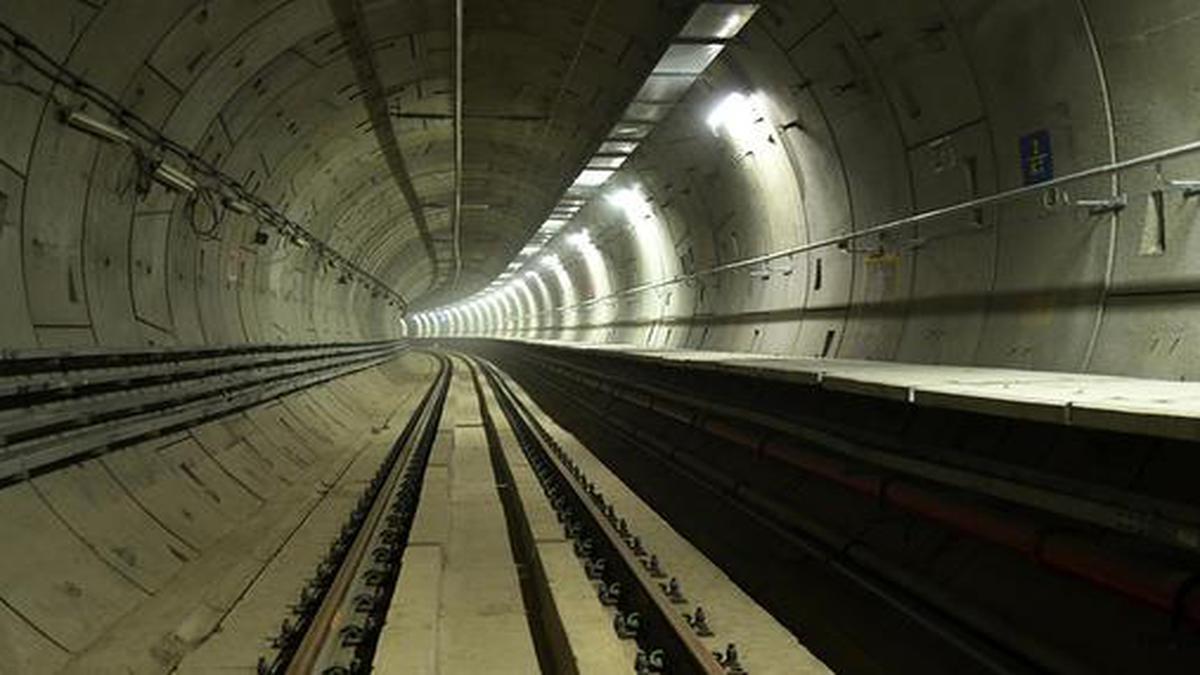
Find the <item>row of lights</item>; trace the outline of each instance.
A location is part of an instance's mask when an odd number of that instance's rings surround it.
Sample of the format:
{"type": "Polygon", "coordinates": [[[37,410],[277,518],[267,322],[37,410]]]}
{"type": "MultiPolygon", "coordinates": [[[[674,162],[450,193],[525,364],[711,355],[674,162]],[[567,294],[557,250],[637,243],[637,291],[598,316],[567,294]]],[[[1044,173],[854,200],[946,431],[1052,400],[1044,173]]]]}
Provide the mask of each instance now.
{"type": "MultiPolygon", "coordinates": [[[[410,318],[423,333],[438,325],[445,325],[456,318],[463,322],[468,315],[479,315],[489,309],[504,313],[504,298],[519,291],[516,285],[524,283],[524,278],[532,279],[540,274],[537,267],[532,267],[535,255],[548,246],[570,222],[566,220],[555,224],[554,237],[543,247],[526,246],[520,257],[484,290],[465,300],[450,306],[421,312],[410,318]]],[[[725,132],[734,140],[743,140],[752,137],[756,124],[764,121],[758,94],[734,92],[722,99],[707,116],[706,123],[715,135],[725,132]]],[[[627,187],[610,192],[606,197],[607,202],[621,210],[630,224],[635,227],[652,216],[651,207],[647,198],[638,187],[627,187]]],[[[582,253],[595,248],[589,230],[583,226],[562,236],[566,245],[582,253]]],[[[551,271],[560,271],[565,268],[559,255],[551,252],[543,254],[535,260],[540,268],[551,271]]]]}
{"type": "MultiPolygon", "coordinates": [[[[438,324],[444,325],[457,316],[461,320],[469,313],[477,314],[489,307],[496,311],[504,312],[502,300],[506,295],[517,292],[517,283],[523,283],[522,278],[534,278],[540,273],[530,266],[541,248],[527,247],[522,258],[509,265],[508,269],[482,292],[452,306],[422,312],[412,317],[417,325],[427,330],[438,324]]],[[[734,141],[745,141],[754,137],[756,124],[764,122],[763,107],[758,93],[733,92],[722,99],[707,116],[706,123],[715,136],[725,132],[734,141]]],[[[610,192],[606,197],[607,202],[621,210],[630,224],[636,228],[652,216],[651,206],[647,198],[638,187],[627,187],[610,192]]],[[[583,253],[596,247],[588,229],[584,227],[567,233],[563,237],[567,246],[583,253]]],[[[560,255],[553,253],[545,253],[536,259],[542,269],[558,271],[564,268],[560,255]]],[[[556,235],[568,225],[569,221],[560,224],[555,231],[556,235]]]]}
{"type": "MultiPolygon", "coordinates": [[[[511,264],[508,272],[492,282],[486,289],[465,300],[450,306],[421,312],[410,317],[415,324],[426,331],[434,325],[444,325],[456,317],[461,320],[469,314],[477,315],[490,309],[504,313],[504,299],[519,292],[518,284],[525,284],[525,279],[535,280],[544,271],[561,272],[565,266],[559,253],[545,252],[535,259],[529,259],[514,268],[511,264]]],[[[607,202],[621,209],[632,222],[636,208],[649,207],[646,199],[637,188],[624,188],[608,194],[607,202]]],[[[562,239],[566,246],[581,253],[585,253],[596,248],[589,231],[585,226],[565,234],[562,239]]]]}
{"type": "Polygon", "coordinates": [[[620,169],[654,128],[683,97],[692,85],[757,12],[758,4],[748,2],[716,2],[699,3],[690,17],[649,75],[646,81],[626,110],[622,120],[617,123],[540,227],[496,281],[502,283],[513,276],[551,242],[620,169]]]}
{"type": "MultiPolygon", "coordinates": [[[[489,306],[502,312],[501,298],[513,293],[527,278],[540,280],[538,268],[560,272],[564,268],[558,254],[542,252],[558,239],[592,198],[597,195],[674,105],[680,101],[694,82],[754,15],[758,8],[756,3],[704,2],[697,6],[676,39],[667,49],[626,111],[623,119],[615,125],[590,161],[579,173],[548,217],[505,270],[481,292],[452,306],[422,312],[411,318],[424,331],[470,313],[477,315],[489,306]]],[[[743,135],[759,118],[756,96],[734,92],[722,100],[706,119],[714,134],[724,128],[733,136],[743,135]]],[[[638,227],[652,215],[648,200],[637,187],[610,191],[606,201],[622,210],[631,225],[638,227]]],[[[596,248],[588,231],[582,228],[565,234],[566,245],[585,253],[596,248]]]]}

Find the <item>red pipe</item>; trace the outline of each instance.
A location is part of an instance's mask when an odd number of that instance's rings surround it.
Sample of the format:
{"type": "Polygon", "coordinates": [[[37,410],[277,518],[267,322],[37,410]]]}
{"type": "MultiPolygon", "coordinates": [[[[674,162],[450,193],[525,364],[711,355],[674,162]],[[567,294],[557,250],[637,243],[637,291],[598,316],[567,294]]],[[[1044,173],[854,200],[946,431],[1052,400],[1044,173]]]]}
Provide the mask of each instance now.
{"type": "MultiPolygon", "coordinates": [[[[711,434],[752,451],[762,450],[763,454],[892,506],[953,528],[982,540],[1020,552],[1051,568],[1143,602],[1200,626],[1200,593],[1192,592],[1196,574],[1143,559],[1124,556],[1077,535],[1045,532],[1041,526],[1029,519],[956,497],[904,480],[885,481],[881,475],[844,461],[806,450],[779,439],[763,441],[764,435],[745,423],[712,416],[701,418],[700,427],[711,434]]],[[[691,419],[683,405],[666,405],[661,401],[652,405],[650,397],[640,392],[633,396],[627,391],[617,395],[630,402],[676,419],[691,419]]]]}
{"type": "Polygon", "coordinates": [[[1042,528],[1029,520],[964,503],[958,500],[934,493],[922,487],[899,481],[887,484],[885,501],[900,508],[917,513],[959,530],[971,533],[992,543],[1014,549],[1031,556],[1037,556],[1042,528]]]}
{"type": "Polygon", "coordinates": [[[807,451],[788,445],[781,441],[772,439],[765,443],[763,449],[764,455],[827,479],[874,498],[879,497],[883,482],[879,476],[851,470],[845,462],[823,455],[807,451]]]}
{"type": "Polygon", "coordinates": [[[685,406],[676,404],[672,402],[660,400],[653,401],[653,409],[657,412],[683,423],[687,424],[691,424],[693,420],[693,411],[685,406]]]}
{"type": "Polygon", "coordinates": [[[703,429],[716,436],[753,450],[758,449],[762,436],[746,426],[736,422],[711,417],[703,420],[701,424],[703,429]]]}
{"type": "MultiPolygon", "coordinates": [[[[711,434],[753,451],[761,449],[765,455],[898,508],[924,517],[985,541],[1023,553],[1051,568],[1143,602],[1200,626],[1200,593],[1191,591],[1196,573],[1120,554],[1077,535],[1045,532],[1044,528],[1030,519],[959,498],[903,480],[885,481],[882,476],[846,462],[800,448],[778,439],[762,440],[764,435],[743,423],[715,417],[704,417],[699,425],[711,434]]],[[[682,419],[682,408],[672,406],[670,417],[682,419]]],[[[643,395],[631,400],[653,410],[643,395]]],[[[666,415],[663,404],[659,402],[656,407],[666,415]]]]}
{"type": "Polygon", "coordinates": [[[1195,621],[1200,620],[1200,614],[1189,613],[1200,608],[1200,603],[1188,603],[1186,598],[1180,598],[1180,594],[1193,575],[1189,572],[1171,568],[1140,559],[1132,559],[1113,554],[1095,543],[1077,536],[1058,534],[1043,541],[1040,559],[1048,566],[1078,575],[1098,585],[1107,587],[1155,606],[1164,611],[1174,611],[1177,600],[1184,600],[1180,617],[1195,621]]]}

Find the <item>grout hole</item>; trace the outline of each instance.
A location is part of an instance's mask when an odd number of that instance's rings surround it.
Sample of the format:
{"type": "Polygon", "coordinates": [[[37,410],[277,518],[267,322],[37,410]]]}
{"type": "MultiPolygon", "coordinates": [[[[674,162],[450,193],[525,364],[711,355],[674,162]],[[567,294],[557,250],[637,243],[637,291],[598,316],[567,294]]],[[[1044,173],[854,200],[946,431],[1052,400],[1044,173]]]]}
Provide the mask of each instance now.
{"type": "Polygon", "coordinates": [[[823,358],[828,356],[832,348],[834,339],[836,335],[836,331],[831,329],[826,331],[821,356],[823,358]]]}

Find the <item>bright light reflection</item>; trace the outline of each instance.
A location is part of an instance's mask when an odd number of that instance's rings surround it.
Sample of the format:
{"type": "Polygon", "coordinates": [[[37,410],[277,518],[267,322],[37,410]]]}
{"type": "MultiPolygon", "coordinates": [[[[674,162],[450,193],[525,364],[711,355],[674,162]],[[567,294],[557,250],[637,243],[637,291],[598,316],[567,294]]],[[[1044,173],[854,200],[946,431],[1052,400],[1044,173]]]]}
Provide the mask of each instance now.
{"type": "Polygon", "coordinates": [[[752,133],[754,124],[762,118],[756,97],[738,92],[734,92],[725,97],[712,111],[707,118],[707,124],[715,135],[723,128],[735,139],[745,139],[752,133]]]}
{"type": "Polygon", "coordinates": [[[607,198],[609,202],[625,211],[627,217],[631,220],[638,216],[644,217],[647,210],[648,212],[648,203],[638,190],[631,188],[626,188],[610,193],[607,198]]]}
{"type": "Polygon", "coordinates": [[[664,228],[649,201],[638,187],[630,187],[610,193],[607,197],[608,202],[621,209],[634,232],[634,241],[639,253],[637,257],[640,278],[645,281],[661,280],[673,275],[675,264],[675,258],[667,254],[668,248],[667,241],[664,237],[664,228]]]}
{"type": "Polygon", "coordinates": [[[552,297],[548,287],[541,275],[536,273],[529,273],[528,275],[535,283],[540,301],[535,304],[537,310],[534,315],[534,319],[532,327],[536,330],[541,327],[541,317],[542,313],[549,310],[552,306],[552,297]]]}
{"type": "Polygon", "coordinates": [[[522,328],[527,327],[532,320],[536,312],[536,301],[526,279],[522,277],[517,279],[513,284],[518,287],[523,302],[522,305],[522,310],[518,318],[519,319],[518,326],[522,328]]]}
{"type": "Polygon", "coordinates": [[[583,250],[593,246],[590,236],[586,229],[578,232],[572,233],[566,236],[566,240],[568,244],[578,249],[583,250]]]}
{"type": "Polygon", "coordinates": [[[578,301],[576,290],[569,274],[561,263],[552,267],[560,292],[560,302],[558,306],[565,309],[560,316],[560,320],[563,330],[558,336],[562,339],[574,339],[575,335],[574,327],[578,322],[578,311],[575,307],[578,301]]]}

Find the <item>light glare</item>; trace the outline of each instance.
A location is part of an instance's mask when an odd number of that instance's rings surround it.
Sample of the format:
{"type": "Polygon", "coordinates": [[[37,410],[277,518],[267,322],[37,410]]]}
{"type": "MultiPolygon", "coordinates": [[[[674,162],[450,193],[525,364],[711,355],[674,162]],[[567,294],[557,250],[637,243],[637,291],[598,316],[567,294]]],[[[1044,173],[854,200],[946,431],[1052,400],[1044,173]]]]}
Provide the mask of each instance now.
{"type": "Polygon", "coordinates": [[[569,234],[565,237],[568,244],[582,250],[592,246],[592,242],[589,234],[587,230],[581,230],[581,231],[569,234]]]}
{"type": "Polygon", "coordinates": [[[753,96],[749,96],[740,92],[734,92],[725,97],[712,111],[707,118],[707,123],[713,133],[717,134],[723,127],[735,136],[743,136],[760,117],[757,104],[753,96]]]}

